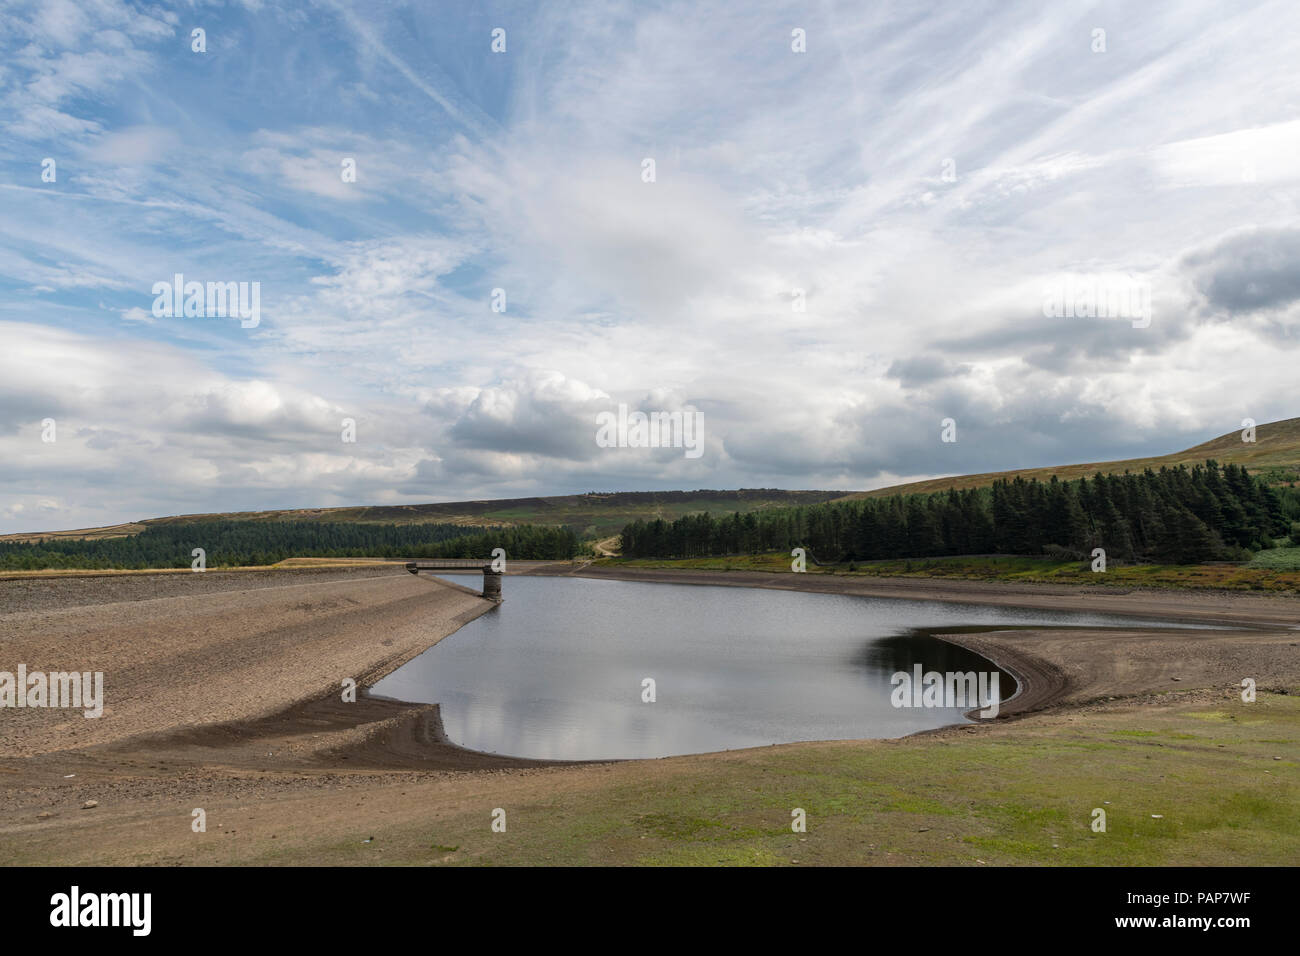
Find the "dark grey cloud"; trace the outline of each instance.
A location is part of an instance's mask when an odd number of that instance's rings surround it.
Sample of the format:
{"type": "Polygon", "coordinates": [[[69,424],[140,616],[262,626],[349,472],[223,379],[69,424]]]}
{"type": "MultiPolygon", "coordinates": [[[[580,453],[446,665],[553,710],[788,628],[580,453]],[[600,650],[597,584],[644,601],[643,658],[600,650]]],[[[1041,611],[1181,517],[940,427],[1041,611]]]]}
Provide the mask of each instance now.
{"type": "Polygon", "coordinates": [[[969,374],[971,370],[971,365],[955,365],[943,357],[930,355],[923,355],[912,358],[894,360],[885,376],[898,380],[905,388],[912,388],[939,380],[948,379],[969,374]]]}
{"type": "Polygon", "coordinates": [[[1159,354],[1194,334],[1195,323],[1185,310],[1162,307],[1162,303],[1154,302],[1149,326],[1135,328],[1130,318],[1048,317],[1040,313],[1014,317],[995,328],[968,335],[939,339],[934,346],[961,359],[1020,357],[1030,366],[1048,371],[1062,373],[1086,366],[1092,373],[1126,364],[1136,354],[1159,354]]]}
{"type": "Polygon", "coordinates": [[[77,409],[76,403],[64,396],[49,393],[31,394],[21,390],[0,387],[0,435],[15,435],[24,427],[39,426],[43,419],[51,417],[59,423],[77,409]]]}
{"type": "Polygon", "coordinates": [[[1184,266],[1191,274],[1193,284],[1213,307],[1233,313],[1284,307],[1300,298],[1300,228],[1267,228],[1233,234],[1184,258],[1184,266]]]}

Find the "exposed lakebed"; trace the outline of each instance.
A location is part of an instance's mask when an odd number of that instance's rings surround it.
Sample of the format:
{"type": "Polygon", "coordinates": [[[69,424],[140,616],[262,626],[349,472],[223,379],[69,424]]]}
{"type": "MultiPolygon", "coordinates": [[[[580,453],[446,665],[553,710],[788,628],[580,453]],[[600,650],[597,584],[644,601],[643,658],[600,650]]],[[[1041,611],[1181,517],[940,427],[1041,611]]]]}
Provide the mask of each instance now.
{"type": "MultiPolygon", "coordinates": [[[[985,658],[924,633],[937,628],[1013,626],[1161,626],[1149,620],[1118,616],[758,589],[525,576],[506,579],[503,605],[474,620],[377,683],[371,692],[381,697],[440,704],[444,728],[451,742],[470,749],[520,757],[566,760],[658,757],[810,740],[892,737],[965,721],[966,707],[894,707],[891,677],[899,671],[995,671],[985,658]],[[646,678],[654,680],[654,703],[646,702],[646,678]]],[[[1004,674],[999,682],[1004,700],[1016,691],[1015,680],[1004,674]]]]}

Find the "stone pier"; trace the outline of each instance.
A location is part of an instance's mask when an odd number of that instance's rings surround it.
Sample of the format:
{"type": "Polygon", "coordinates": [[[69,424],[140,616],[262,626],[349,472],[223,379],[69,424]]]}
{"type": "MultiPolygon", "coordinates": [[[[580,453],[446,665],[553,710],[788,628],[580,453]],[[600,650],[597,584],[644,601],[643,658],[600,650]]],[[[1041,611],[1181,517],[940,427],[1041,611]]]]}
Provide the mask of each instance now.
{"type": "Polygon", "coordinates": [[[503,601],[501,580],[503,573],[492,568],[491,562],[477,559],[444,559],[442,560],[414,561],[405,564],[406,570],[414,575],[423,570],[431,572],[474,569],[481,570],[483,577],[482,597],[499,604],[503,601]]]}

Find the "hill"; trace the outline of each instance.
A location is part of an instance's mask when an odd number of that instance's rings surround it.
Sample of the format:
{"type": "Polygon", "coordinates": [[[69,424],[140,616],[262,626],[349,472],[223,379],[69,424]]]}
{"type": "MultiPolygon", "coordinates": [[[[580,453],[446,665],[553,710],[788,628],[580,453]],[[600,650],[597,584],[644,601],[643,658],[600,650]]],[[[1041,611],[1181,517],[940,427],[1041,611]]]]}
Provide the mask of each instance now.
{"type": "Polygon", "coordinates": [[[576,495],[404,505],[366,506],[184,515],[155,518],[93,529],[0,535],[0,541],[36,541],[50,539],[104,539],[134,535],[151,526],[229,521],[309,521],[380,524],[407,524],[446,523],[472,526],[563,525],[584,538],[605,538],[617,535],[625,524],[634,520],[673,519],[696,512],[747,512],[776,507],[813,504],[844,497],[844,491],[793,491],[774,489],[704,490],[690,491],[588,493],[576,495]]]}
{"type": "Polygon", "coordinates": [[[1256,443],[1243,443],[1237,430],[1185,450],[1146,458],[1054,466],[930,479],[861,492],[760,489],[590,493],[575,495],[403,505],[333,507],[159,517],[100,528],[2,535],[0,541],[33,541],[58,538],[116,538],[137,534],[149,526],[222,520],[355,522],[380,524],[449,523],[471,526],[562,525],[587,540],[615,537],[629,522],[659,518],[669,521],[694,512],[745,513],[776,507],[816,504],[826,501],[967,489],[991,485],[998,478],[1072,479],[1102,473],[1136,472],[1181,464],[1192,465],[1213,458],[1224,464],[1241,464],[1255,474],[1274,472],[1276,478],[1295,484],[1300,471],[1300,417],[1257,426],[1256,443]]]}
{"type": "MultiPolygon", "coordinates": [[[[997,479],[1032,478],[1047,482],[1054,475],[1060,480],[1070,480],[1102,473],[1117,474],[1184,465],[1191,466],[1213,458],[1221,464],[1239,464],[1255,474],[1277,471],[1281,477],[1288,472],[1293,476],[1300,472],[1300,417],[1257,426],[1255,443],[1242,442],[1240,430],[1231,432],[1185,450],[1153,457],[1033,468],[931,479],[846,495],[845,498],[886,497],[901,494],[924,494],[989,486],[997,479]]],[[[1296,478],[1291,476],[1285,483],[1294,483],[1296,478]]]]}

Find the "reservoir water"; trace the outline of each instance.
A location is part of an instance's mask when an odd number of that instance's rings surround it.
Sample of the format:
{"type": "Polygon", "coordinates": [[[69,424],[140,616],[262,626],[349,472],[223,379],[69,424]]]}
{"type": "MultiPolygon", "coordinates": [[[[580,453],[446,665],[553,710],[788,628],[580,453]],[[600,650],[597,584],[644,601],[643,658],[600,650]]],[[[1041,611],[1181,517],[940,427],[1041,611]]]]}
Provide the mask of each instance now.
{"type": "MultiPolygon", "coordinates": [[[[461,747],[513,756],[554,759],[646,758],[812,740],[902,736],[919,730],[966,722],[962,708],[894,708],[890,676],[920,663],[925,671],[994,671],[984,658],[919,632],[941,627],[1057,625],[1160,626],[1150,621],[1116,616],[758,589],[522,576],[505,580],[505,601],[375,684],[375,696],[439,704],[447,737],[461,747]],[[643,702],[644,679],[654,680],[655,702],[643,702]]],[[[1017,685],[1009,675],[1001,675],[1001,697],[1012,697],[1017,685]]]]}

